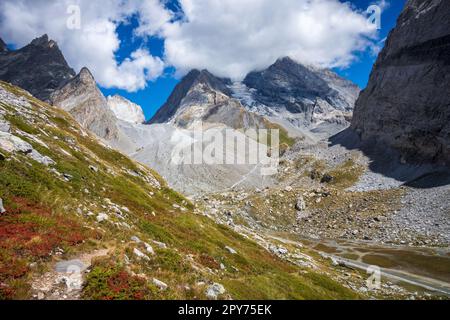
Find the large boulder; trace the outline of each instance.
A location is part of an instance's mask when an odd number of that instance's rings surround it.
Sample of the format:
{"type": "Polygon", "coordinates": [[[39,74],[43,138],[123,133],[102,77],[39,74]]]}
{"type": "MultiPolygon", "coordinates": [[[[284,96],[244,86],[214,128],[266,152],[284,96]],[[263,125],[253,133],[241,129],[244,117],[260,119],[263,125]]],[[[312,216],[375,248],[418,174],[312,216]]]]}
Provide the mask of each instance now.
{"type": "Polygon", "coordinates": [[[222,285],[218,283],[214,283],[207,288],[205,293],[208,299],[213,300],[217,300],[221,294],[222,296],[226,291],[223,285],[222,285]]]}

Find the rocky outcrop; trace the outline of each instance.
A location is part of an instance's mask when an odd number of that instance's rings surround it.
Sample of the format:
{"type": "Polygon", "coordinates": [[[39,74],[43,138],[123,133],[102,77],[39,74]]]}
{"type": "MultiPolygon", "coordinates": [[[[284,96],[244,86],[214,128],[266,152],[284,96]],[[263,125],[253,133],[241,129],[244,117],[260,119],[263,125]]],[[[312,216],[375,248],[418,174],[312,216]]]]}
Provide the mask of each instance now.
{"type": "Polygon", "coordinates": [[[27,155],[32,159],[41,164],[48,166],[55,164],[55,163],[50,157],[44,156],[32,147],[33,146],[19,137],[10,133],[0,132],[0,147],[1,149],[11,153],[16,153],[18,152],[27,155]]]}
{"type": "Polygon", "coordinates": [[[243,103],[260,114],[284,118],[296,126],[301,127],[307,127],[324,121],[329,122],[337,122],[345,124],[347,119],[351,117],[352,110],[359,93],[359,88],[351,82],[340,77],[332,71],[303,65],[289,58],[285,57],[276,61],[273,65],[262,71],[250,73],[236,91],[235,95],[243,98],[243,103]],[[244,95],[246,87],[248,92],[244,95]]]}
{"type": "Polygon", "coordinates": [[[85,128],[91,131],[101,138],[110,139],[117,137],[118,131],[116,124],[116,119],[113,113],[108,107],[106,99],[98,88],[94,78],[87,68],[83,68],[80,73],[60,89],[54,92],[50,98],[52,104],[61,108],[73,115],[76,120],[85,128]]]}
{"type": "Polygon", "coordinates": [[[107,97],[107,103],[109,108],[114,114],[118,119],[128,122],[137,124],[141,124],[145,122],[145,116],[141,106],[135,104],[121,96],[117,95],[107,97]]]}
{"type": "Polygon", "coordinates": [[[8,51],[8,50],[7,46],[4,41],[0,38],[0,53],[4,53],[8,51]]]}
{"type": "MultiPolygon", "coordinates": [[[[3,116],[8,113],[4,108],[0,106],[0,150],[5,151],[11,154],[23,154],[37,162],[47,166],[55,164],[53,160],[47,156],[43,155],[39,152],[28,142],[24,139],[34,141],[42,146],[46,145],[41,140],[32,135],[17,129],[12,132],[11,127],[12,127],[11,123],[3,116]]],[[[32,106],[22,98],[18,98],[0,86],[0,100],[3,105],[8,105],[13,108],[14,111],[17,116],[26,116],[32,106]]],[[[4,155],[0,152],[0,159],[5,159],[4,155]]]]}
{"type": "Polygon", "coordinates": [[[28,91],[33,95],[43,101],[48,101],[51,94],[64,83],[73,78],[76,74],[74,70],[69,67],[57,44],[53,40],[49,40],[48,36],[46,35],[34,40],[28,45],[16,51],[8,51],[3,41],[0,41],[0,79],[18,86],[28,91]]]}
{"type": "Polygon", "coordinates": [[[363,141],[378,141],[399,150],[405,160],[415,162],[430,161],[449,165],[450,159],[450,2],[443,0],[409,0],[398,20],[397,25],[388,37],[385,47],[379,56],[371,74],[368,86],[361,94],[356,104],[352,127],[361,137],[363,141]]]}

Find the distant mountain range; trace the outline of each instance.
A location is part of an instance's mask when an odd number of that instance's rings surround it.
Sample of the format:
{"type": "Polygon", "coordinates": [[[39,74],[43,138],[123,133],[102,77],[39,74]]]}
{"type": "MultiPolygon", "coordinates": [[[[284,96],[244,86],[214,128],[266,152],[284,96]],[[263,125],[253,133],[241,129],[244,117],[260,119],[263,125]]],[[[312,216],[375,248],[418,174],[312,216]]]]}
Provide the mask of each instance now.
{"type": "Polygon", "coordinates": [[[58,46],[53,40],[49,40],[47,34],[35,39],[28,45],[16,51],[9,51],[4,42],[0,38],[0,79],[9,82],[26,90],[39,99],[57,106],[71,113],[78,122],[101,138],[110,139],[117,138],[118,132],[116,115],[118,115],[118,106],[122,109],[117,118],[126,117],[127,114],[136,114],[141,117],[141,122],[144,121],[142,109],[138,106],[121,97],[117,97],[107,100],[99,89],[92,74],[87,68],[83,68],[78,75],[70,68],[58,46]],[[120,105],[116,104],[120,100],[120,105]]]}
{"type": "MultiPolygon", "coordinates": [[[[359,92],[359,87],[330,71],[304,66],[286,57],[277,61],[266,70],[250,73],[241,83],[233,82],[229,79],[218,78],[206,70],[192,70],[178,84],[166,102],[148,123],[171,123],[180,128],[191,128],[201,122],[208,126],[222,125],[234,128],[261,128],[272,127],[274,122],[286,128],[304,128],[313,129],[323,123],[331,123],[337,125],[332,134],[348,126],[354,104],[359,92]]],[[[77,120],[100,137],[108,139],[118,136],[112,120],[115,116],[138,124],[144,121],[142,110],[139,106],[128,103],[121,97],[106,99],[96,87],[94,78],[86,68],[78,75],[70,68],[56,43],[44,35],[23,48],[15,51],[9,51],[2,40],[0,58],[0,79],[22,87],[41,100],[50,102],[74,113],[77,120]],[[74,103],[79,105],[74,110],[74,103]],[[85,101],[80,105],[79,100],[85,101]]],[[[292,131],[294,136],[302,134],[292,131]]]]}
{"type": "MultiPolygon", "coordinates": [[[[449,48],[450,26],[447,14],[450,10],[448,1],[422,1],[410,0],[399,19],[399,24],[391,33],[374,67],[368,86],[359,96],[354,116],[353,110],[360,91],[356,85],[329,70],[303,65],[287,57],[278,60],[266,69],[249,73],[242,82],[237,82],[217,77],[206,70],[193,70],[186,75],[175,88],[167,101],[147,124],[168,124],[180,129],[193,129],[201,123],[206,127],[253,128],[271,128],[276,126],[284,130],[286,136],[308,138],[312,141],[329,137],[343,130],[352,122],[352,130],[356,131],[364,141],[374,139],[400,150],[408,161],[420,160],[448,163],[450,159],[450,133],[449,48]]],[[[0,79],[26,89],[37,98],[51,103],[71,112],[82,125],[102,138],[113,140],[120,136],[117,121],[123,121],[138,125],[144,121],[142,108],[121,97],[105,98],[98,88],[92,75],[86,68],[77,75],[67,63],[57,44],[44,35],[19,50],[11,51],[0,38],[0,79]]]]}
{"type": "Polygon", "coordinates": [[[218,78],[206,70],[194,70],[184,77],[176,87],[166,103],[159,110],[149,123],[172,123],[180,127],[187,128],[193,125],[196,120],[209,123],[219,122],[235,128],[253,126],[259,126],[262,122],[261,117],[278,123],[283,126],[292,126],[298,128],[314,128],[325,122],[339,125],[338,132],[349,124],[354,104],[359,94],[359,88],[351,82],[340,77],[329,70],[303,66],[287,57],[277,61],[264,71],[250,73],[242,82],[233,82],[229,79],[218,78]]]}

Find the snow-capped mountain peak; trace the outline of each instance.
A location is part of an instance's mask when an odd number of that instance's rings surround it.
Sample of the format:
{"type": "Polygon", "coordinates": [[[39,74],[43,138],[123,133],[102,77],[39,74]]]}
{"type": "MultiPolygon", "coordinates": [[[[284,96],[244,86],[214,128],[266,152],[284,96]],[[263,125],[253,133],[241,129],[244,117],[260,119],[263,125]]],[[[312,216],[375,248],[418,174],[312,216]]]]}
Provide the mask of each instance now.
{"type": "Polygon", "coordinates": [[[118,95],[110,96],[107,99],[108,106],[117,118],[124,121],[137,124],[141,124],[145,121],[145,117],[142,108],[138,105],[128,100],[123,97],[118,95]]]}

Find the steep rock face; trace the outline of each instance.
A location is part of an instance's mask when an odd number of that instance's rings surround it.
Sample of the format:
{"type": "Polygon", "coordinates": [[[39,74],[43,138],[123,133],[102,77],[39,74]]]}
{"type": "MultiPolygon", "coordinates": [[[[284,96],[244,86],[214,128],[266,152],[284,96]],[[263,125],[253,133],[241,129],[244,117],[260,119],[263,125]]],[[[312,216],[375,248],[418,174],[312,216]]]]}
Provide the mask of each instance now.
{"type": "Polygon", "coordinates": [[[224,94],[228,93],[227,88],[221,80],[215,77],[207,71],[192,70],[187,74],[175,88],[165,104],[161,107],[155,115],[148,123],[161,123],[168,122],[173,117],[180,107],[184,100],[197,85],[204,85],[212,90],[214,90],[224,94]]]}
{"type": "Polygon", "coordinates": [[[213,126],[219,124],[233,128],[264,127],[264,119],[256,114],[248,112],[239,101],[231,97],[232,93],[228,86],[231,82],[229,80],[217,78],[206,70],[200,71],[194,70],[187,74],[176,87],[168,100],[152,119],[150,120],[149,124],[160,123],[170,123],[180,128],[191,129],[197,127],[200,123],[213,126]]]}
{"type": "Polygon", "coordinates": [[[430,161],[449,164],[450,158],[450,1],[440,0],[409,0],[398,20],[396,28],[392,31],[372,71],[368,86],[361,94],[357,102],[351,127],[358,132],[363,140],[375,139],[400,150],[405,160],[416,161],[430,161]]]}
{"type": "Polygon", "coordinates": [[[25,89],[38,98],[47,102],[52,93],[64,83],[73,78],[76,74],[73,69],[69,67],[63,55],[55,42],[49,39],[47,34],[34,40],[28,45],[16,51],[8,51],[3,41],[0,44],[0,79],[11,83],[25,89]]]}
{"type": "Polygon", "coordinates": [[[245,104],[261,114],[282,117],[297,126],[309,126],[324,121],[346,123],[345,117],[350,116],[359,92],[359,88],[351,82],[340,77],[329,70],[304,66],[287,57],[278,60],[271,66],[264,71],[250,73],[244,80],[239,89],[235,91],[235,95],[242,97],[245,104]]]}
{"type": "Polygon", "coordinates": [[[128,122],[137,124],[141,124],[145,122],[145,116],[141,106],[135,104],[121,96],[117,95],[107,97],[107,103],[109,108],[114,114],[118,119],[128,122]]]}
{"type": "Polygon", "coordinates": [[[0,38],[0,53],[3,53],[8,51],[7,45],[6,45],[4,41],[0,38]]]}
{"type": "Polygon", "coordinates": [[[53,105],[57,106],[72,114],[77,121],[84,127],[90,130],[101,138],[111,139],[117,136],[118,132],[116,124],[116,119],[112,111],[108,108],[106,99],[98,88],[92,75],[87,68],[83,68],[80,73],[60,89],[56,91],[51,95],[50,99],[53,105]]]}

